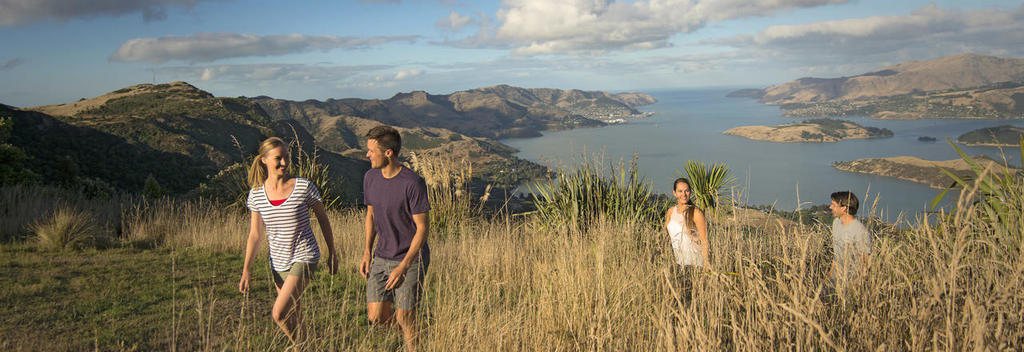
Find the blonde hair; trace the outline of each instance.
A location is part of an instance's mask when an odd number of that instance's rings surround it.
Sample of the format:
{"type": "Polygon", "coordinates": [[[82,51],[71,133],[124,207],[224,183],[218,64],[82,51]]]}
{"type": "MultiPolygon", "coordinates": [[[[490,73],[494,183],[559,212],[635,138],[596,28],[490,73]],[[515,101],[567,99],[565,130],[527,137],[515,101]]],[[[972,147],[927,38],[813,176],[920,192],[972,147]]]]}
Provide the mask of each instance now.
{"type": "Polygon", "coordinates": [[[260,189],[268,177],[268,173],[266,165],[261,160],[269,151],[279,147],[284,147],[287,151],[287,146],[281,138],[275,137],[270,137],[262,142],[259,148],[258,152],[250,166],[248,173],[248,183],[252,189],[260,189]]]}

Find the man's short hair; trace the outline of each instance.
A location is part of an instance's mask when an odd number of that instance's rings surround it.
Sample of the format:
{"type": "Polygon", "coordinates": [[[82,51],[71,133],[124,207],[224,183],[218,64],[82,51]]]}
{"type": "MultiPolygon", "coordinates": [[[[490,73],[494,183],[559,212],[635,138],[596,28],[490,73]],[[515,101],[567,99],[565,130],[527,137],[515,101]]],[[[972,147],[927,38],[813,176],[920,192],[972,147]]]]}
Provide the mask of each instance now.
{"type": "Polygon", "coordinates": [[[836,202],[840,206],[847,207],[847,212],[851,215],[856,215],[859,208],[859,200],[852,192],[848,191],[842,191],[838,192],[831,193],[831,200],[836,202]]]}
{"type": "Polygon", "coordinates": [[[390,149],[394,152],[395,156],[399,154],[401,147],[401,138],[399,132],[393,127],[385,125],[380,125],[369,130],[366,135],[366,138],[376,140],[382,151],[390,149]]]}

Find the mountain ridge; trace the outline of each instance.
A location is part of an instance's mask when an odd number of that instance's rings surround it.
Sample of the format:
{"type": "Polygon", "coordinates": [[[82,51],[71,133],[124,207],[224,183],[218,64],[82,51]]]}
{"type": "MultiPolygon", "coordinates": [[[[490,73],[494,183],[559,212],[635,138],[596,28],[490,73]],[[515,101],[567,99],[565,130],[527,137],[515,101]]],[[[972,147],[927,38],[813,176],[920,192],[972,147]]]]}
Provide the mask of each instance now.
{"type": "Polygon", "coordinates": [[[765,88],[765,93],[761,101],[768,104],[803,103],[872,98],[908,94],[918,91],[924,92],[955,89],[965,89],[979,87],[1003,82],[1024,80],[1024,59],[1006,58],[968,53],[924,61],[910,61],[854,76],[834,78],[823,78],[807,77],[765,88]]]}
{"type": "Polygon", "coordinates": [[[729,96],[758,98],[762,103],[780,106],[786,117],[806,117],[869,116],[882,119],[952,118],[982,118],[987,119],[1024,118],[1024,59],[999,57],[967,53],[924,61],[910,61],[853,76],[830,78],[805,77],[758,90],[750,89],[732,92],[729,96]]]}

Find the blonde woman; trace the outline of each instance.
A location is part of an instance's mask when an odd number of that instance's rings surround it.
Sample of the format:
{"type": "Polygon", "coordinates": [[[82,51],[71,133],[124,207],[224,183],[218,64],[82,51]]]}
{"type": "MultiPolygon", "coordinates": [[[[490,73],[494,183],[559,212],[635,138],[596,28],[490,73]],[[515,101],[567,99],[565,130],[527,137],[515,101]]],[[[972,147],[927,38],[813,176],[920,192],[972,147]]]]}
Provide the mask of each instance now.
{"type": "Polygon", "coordinates": [[[288,147],[281,138],[273,137],[262,142],[258,155],[253,161],[248,173],[248,181],[251,188],[248,195],[247,206],[252,212],[243,269],[239,285],[239,292],[249,293],[250,269],[260,241],[260,230],[264,230],[268,240],[270,263],[278,295],[272,308],[272,317],[293,344],[298,340],[297,333],[301,324],[301,295],[316,269],[320,258],[320,248],[310,226],[310,209],[317,216],[328,250],[327,264],[330,273],[335,274],[337,267],[332,229],[317,189],[308,179],[293,176],[288,173],[289,157],[288,147]]]}
{"type": "Polygon", "coordinates": [[[691,193],[690,182],[685,178],[677,178],[673,184],[673,194],[677,201],[676,205],[672,206],[666,213],[665,228],[669,236],[671,244],[677,263],[682,266],[701,266],[705,268],[709,268],[708,254],[707,223],[703,212],[691,203],[690,199],[691,193]]]}

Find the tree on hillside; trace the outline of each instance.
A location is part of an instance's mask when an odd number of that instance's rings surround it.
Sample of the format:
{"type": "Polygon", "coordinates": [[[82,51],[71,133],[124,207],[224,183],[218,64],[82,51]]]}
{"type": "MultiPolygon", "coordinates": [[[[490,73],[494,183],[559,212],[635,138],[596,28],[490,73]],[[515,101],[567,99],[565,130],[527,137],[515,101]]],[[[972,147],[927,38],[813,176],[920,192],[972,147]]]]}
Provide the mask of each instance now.
{"type": "Polygon", "coordinates": [[[13,120],[9,117],[4,117],[0,119],[0,184],[10,184],[33,183],[37,180],[38,176],[27,168],[27,163],[32,158],[21,149],[8,143],[13,130],[13,120]]]}

